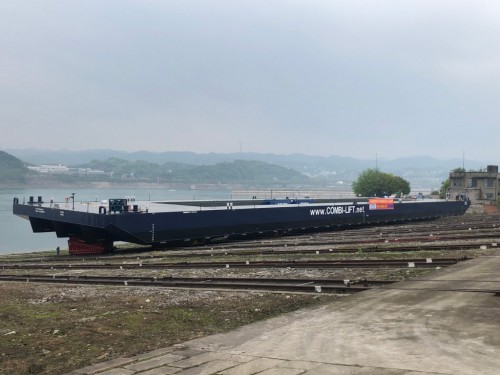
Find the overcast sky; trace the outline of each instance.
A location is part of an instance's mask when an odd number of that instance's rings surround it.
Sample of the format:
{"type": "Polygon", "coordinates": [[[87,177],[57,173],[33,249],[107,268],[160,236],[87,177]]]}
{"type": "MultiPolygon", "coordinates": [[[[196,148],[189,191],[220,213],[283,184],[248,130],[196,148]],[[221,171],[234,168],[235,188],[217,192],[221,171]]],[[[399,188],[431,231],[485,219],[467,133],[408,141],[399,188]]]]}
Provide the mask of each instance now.
{"type": "Polygon", "coordinates": [[[1,0],[0,8],[0,149],[38,148],[80,150],[102,148],[131,151],[262,152],[281,154],[337,155],[364,158],[393,158],[422,155],[444,158],[466,158],[500,163],[500,1],[392,0],[383,1],[275,0],[1,0]]]}

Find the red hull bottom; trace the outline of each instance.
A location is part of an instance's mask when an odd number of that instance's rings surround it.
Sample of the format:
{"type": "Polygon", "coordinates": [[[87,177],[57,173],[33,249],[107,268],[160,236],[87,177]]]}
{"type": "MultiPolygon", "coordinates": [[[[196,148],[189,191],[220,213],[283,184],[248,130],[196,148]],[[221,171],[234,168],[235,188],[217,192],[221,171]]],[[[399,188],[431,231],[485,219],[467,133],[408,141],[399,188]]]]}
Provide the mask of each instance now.
{"type": "Polygon", "coordinates": [[[109,241],[93,243],[87,243],[83,240],[77,237],[70,237],[68,241],[68,247],[70,255],[79,255],[96,254],[100,254],[110,252],[113,250],[113,241],[109,241]]]}

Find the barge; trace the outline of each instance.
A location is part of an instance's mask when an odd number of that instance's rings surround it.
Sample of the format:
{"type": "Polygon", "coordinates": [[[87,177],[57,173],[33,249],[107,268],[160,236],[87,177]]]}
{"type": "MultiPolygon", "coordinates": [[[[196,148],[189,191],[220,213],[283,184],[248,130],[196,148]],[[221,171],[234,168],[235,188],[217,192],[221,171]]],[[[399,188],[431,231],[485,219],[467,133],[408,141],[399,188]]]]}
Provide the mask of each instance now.
{"type": "Polygon", "coordinates": [[[201,243],[222,240],[242,239],[254,236],[328,230],[344,227],[432,219],[444,216],[463,215],[470,206],[470,200],[426,200],[410,201],[388,198],[364,198],[329,200],[323,199],[293,199],[205,201],[147,201],[141,202],[126,198],[111,199],[99,202],[80,202],[75,205],[74,196],[61,203],[45,202],[40,195],[36,201],[32,196],[26,203],[15,197],[13,201],[13,214],[29,220],[34,233],[53,232],[60,238],[68,238],[69,254],[95,254],[113,251],[115,241],[119,241],[162,248],[174,245],[201,243]]]}

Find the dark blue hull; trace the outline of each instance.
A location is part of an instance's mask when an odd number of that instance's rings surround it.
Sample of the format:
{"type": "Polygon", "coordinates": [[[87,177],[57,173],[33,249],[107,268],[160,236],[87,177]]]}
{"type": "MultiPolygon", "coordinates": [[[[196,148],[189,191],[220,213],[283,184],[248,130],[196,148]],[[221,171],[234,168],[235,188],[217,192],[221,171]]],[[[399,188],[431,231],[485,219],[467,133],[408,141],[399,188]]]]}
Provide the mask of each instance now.
{"type": "Polygon", "coordinates": [[[333,202],[322,204],[290,204],[263,206],[222,207],[217,209],[202,207],[196,208],[190,207],[187,211],[161,212],[131,211],[116,213],[110,213],[103,210],[99,213],[76,211],[70,208],[63,209],[35,203],[21,205],[15,198],[12,213],[30,220],[34,232],[55,232],[58,237],[67,237],[76,238],[88,244],[107,243],[122,241],[140,244],[161,246],[170,242],[187,242],[225,237],[235,237],[245,235],[257,235],[272,232],[283,232],[307,230],[312,231],[338,227],[428,219],[452,215],[463,215],[470,206],[470,201],[437,201],[395,202],[389,207],[378,209],[369,204],[367,199],[356,202],[333,202]]]}

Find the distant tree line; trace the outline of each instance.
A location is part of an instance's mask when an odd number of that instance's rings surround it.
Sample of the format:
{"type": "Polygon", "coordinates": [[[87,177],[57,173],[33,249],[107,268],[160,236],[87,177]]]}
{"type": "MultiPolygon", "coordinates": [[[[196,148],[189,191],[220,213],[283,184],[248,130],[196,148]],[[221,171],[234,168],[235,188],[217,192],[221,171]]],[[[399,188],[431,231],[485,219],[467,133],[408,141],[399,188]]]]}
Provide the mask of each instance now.
{"type": "Polygon", "coordinates": [[[278,182],[285,183],[304,183],[310,180],[307,176],[288,168],[268,163],[256,161],[244,161],[224,162],[211,165],[198,166],[174,162],[160,164],[140,160],[132,162],[118,158],[110,158],[106,160],[94,160],[89,163],[77,166],[83,168],[99,169],[108,172],[113,172],[112,180],[129,179],[144,181],[157,181],[169,183],[274,183],[278,182]]]}
{"type": "Polygon", "coordinates": [[[240,160],[231,162],[223,162],[211,165],[194,165],[175,162],[169,162],[161,164],[142,160],[133,161],[117,158],[109,158],[105,160],[92,160],[91,162],[75,166],[77,168],[88,168],[92,170],[101,170],[108,173],[100,174],[96,173],[82,174],[55,174],[45,175],[29,171],[24,162],[6,152],[0,151],[0,182],[10,182],[27,183],[27,178],[50,181],[58,181],[66,183],[107,181],[118,182],[133,180],[139,182],[181,183],[198,184],[204,183],[213,184],[242,184],[246,183],[260,185],[283,184],[302,184],[311,182],[310,178],[292,169],[265,162],[240,160]]]}

